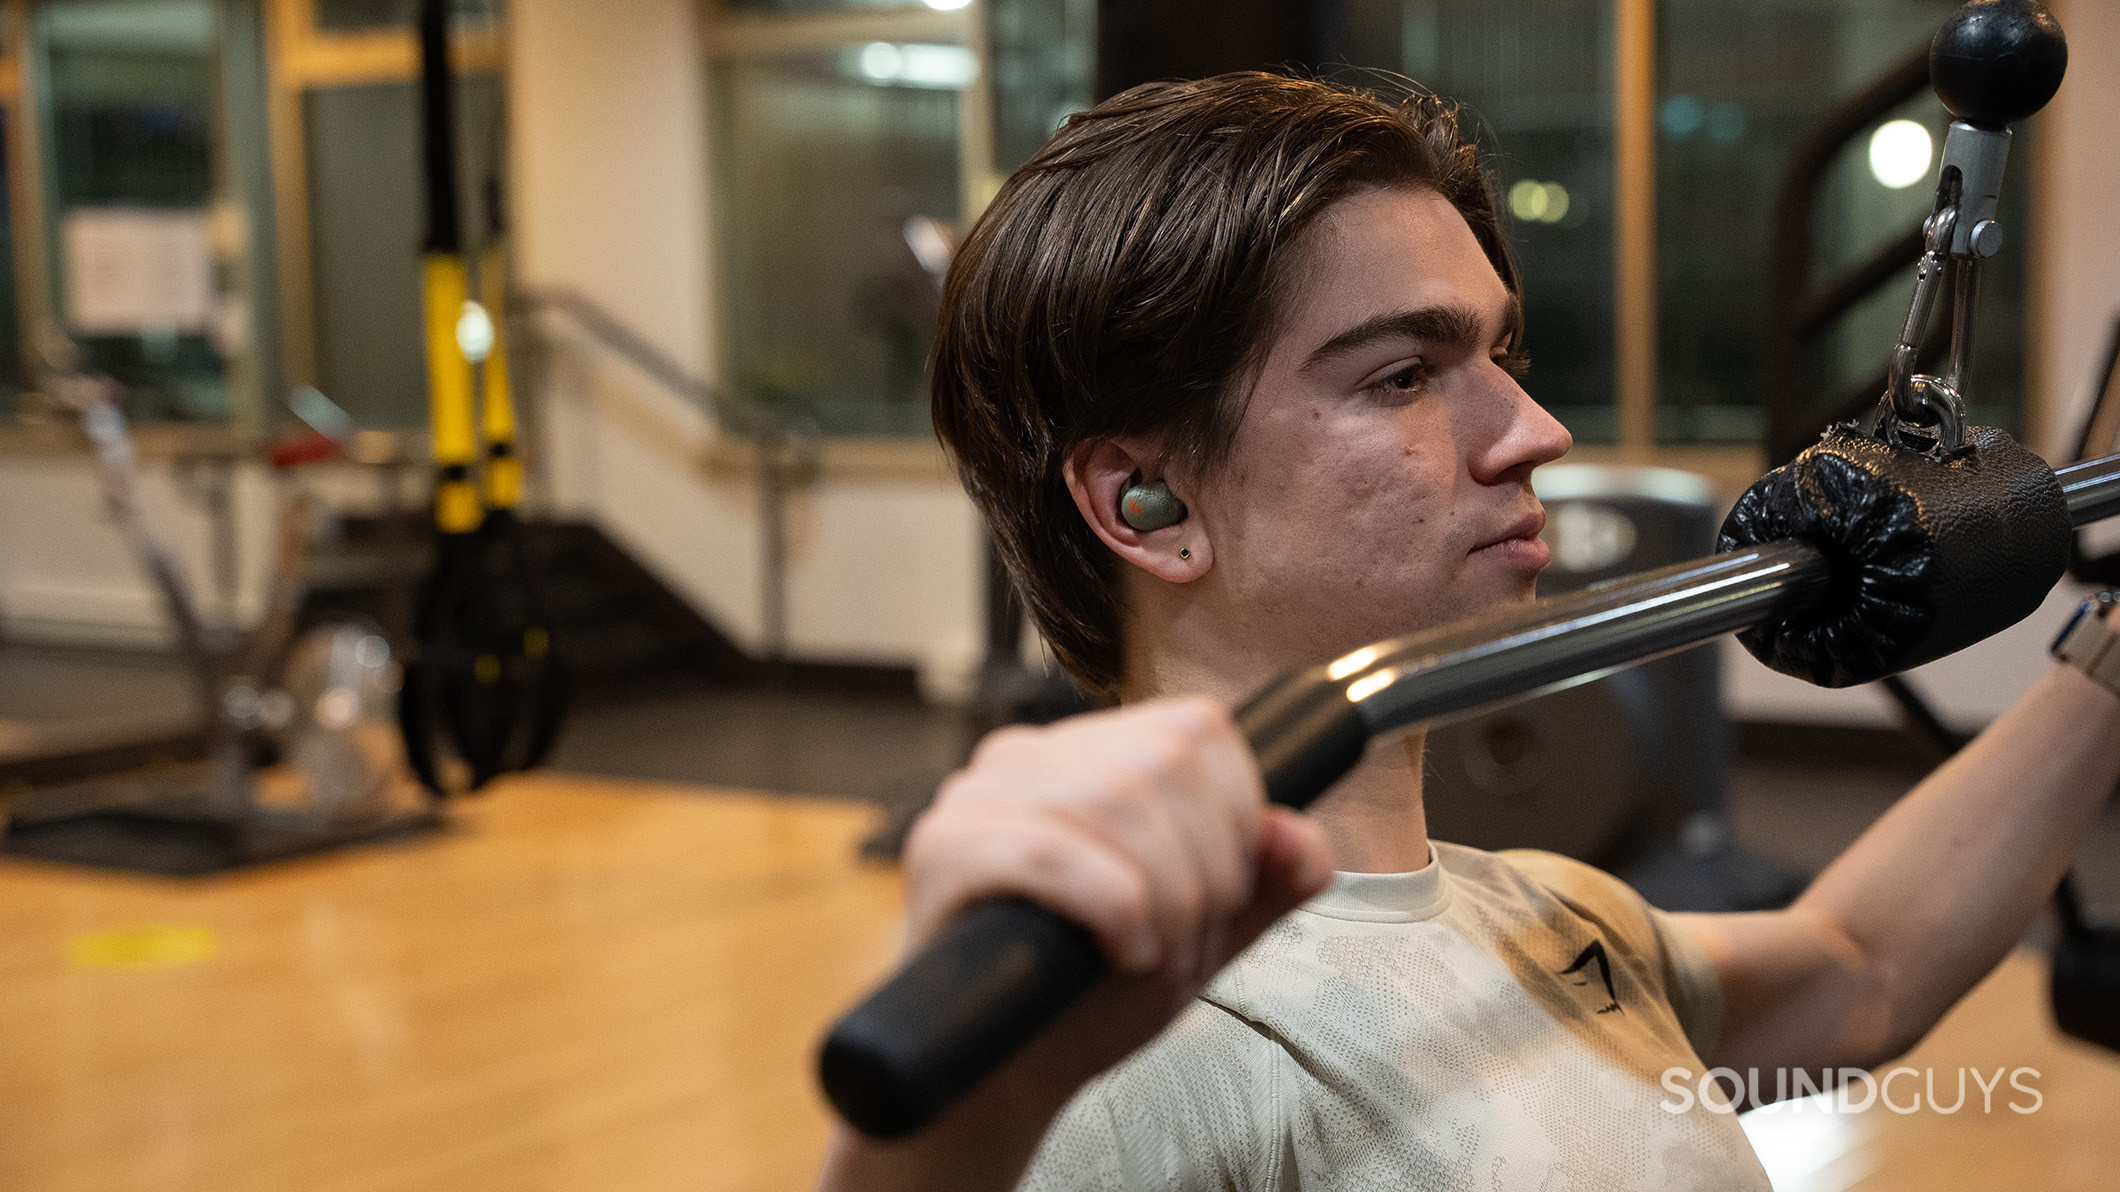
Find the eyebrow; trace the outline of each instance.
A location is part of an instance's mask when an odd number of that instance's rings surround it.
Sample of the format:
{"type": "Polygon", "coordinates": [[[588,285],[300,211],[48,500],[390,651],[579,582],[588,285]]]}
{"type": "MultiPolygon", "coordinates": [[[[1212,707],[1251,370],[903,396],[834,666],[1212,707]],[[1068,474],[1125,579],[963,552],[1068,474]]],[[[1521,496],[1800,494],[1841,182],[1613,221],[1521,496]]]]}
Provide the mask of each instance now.
{"type": "MultiPolygon", "coordinates": [[[[1469,306],[1441,305],[1383,314],[1367,320],[1333,337],[1311,353],[1302,366],[1304,372],[1337,357],[1363,348],[1380,341],[1394,339],[1414,339],[1463,351],[1480,347],[1481,318],[1469,306]]],[[[1511,295],[1502,319],[1502,338],[1514,338],[1521,331],[1522,315],[1520,298],[1511,295]]]]}

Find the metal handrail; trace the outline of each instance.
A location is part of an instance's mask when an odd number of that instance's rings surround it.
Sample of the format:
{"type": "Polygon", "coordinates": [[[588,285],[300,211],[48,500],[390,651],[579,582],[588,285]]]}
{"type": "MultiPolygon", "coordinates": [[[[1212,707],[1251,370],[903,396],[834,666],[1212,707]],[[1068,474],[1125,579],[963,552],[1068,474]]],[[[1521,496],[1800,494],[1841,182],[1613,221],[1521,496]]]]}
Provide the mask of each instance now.
{"type": "Polygon", "coordinates": [[[788,654],[788,549],[787,506],[790,492],[817,477],[823,446],[823,433],[812,418],[790,418],[785,410],[731,396],[688,370],[590,298],[570,288],[519,290],[510,300],[510,313],[524,315],[544,309],[562,314],[601,347],[634,367],[655,383],[700,411],[717,431],[750,441],[758,451],[761,525],[760,598],[765,620],[762,651],[768,668],[777,668],[788,654]]]}

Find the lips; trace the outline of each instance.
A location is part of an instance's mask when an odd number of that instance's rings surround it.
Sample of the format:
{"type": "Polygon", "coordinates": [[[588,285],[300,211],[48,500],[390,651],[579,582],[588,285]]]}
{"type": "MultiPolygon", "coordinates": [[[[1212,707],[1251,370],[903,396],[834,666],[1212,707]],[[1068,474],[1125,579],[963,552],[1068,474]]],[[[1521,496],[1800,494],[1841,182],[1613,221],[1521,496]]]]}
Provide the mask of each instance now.
{"type": "Polygon", "coordinates": [[[1510,543],[1537,542],[1547,519],[1542,506],[1536,506],[1531,510],[1517,519],[1503,532],[1482,542],[1474,548],[1474,553],[1510,543]]]}

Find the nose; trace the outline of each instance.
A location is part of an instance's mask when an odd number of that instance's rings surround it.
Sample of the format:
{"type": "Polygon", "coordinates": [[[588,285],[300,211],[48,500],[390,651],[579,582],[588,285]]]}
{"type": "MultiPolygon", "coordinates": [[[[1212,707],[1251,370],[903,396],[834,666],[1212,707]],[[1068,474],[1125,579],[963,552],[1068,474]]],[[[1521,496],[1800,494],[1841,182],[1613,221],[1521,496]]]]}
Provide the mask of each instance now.
{"type": "Polygon", "coordinates": [[[1535,467],[1561,459],[1572,447],[1572,434],[1550,413],[1538,403],[1498,364],[1494,368],[1495,388],[1490,400],[1495,413],[1491,431],[1475,448],[1469,462],[1473,478],[1483,484],[1526,482],[1535,467]]]}

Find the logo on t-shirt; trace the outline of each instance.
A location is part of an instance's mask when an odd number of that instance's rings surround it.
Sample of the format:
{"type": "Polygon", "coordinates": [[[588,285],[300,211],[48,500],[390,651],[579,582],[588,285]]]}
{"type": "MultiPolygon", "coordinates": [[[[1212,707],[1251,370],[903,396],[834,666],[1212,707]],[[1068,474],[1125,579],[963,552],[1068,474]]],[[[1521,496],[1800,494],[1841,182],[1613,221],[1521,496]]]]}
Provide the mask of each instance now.
{"type": "Polygon", "coordinates": [[[1620,1011],[1608,958],[1601,940],[1595,939],[1581,952],[1569,967],[1561,971],[1560,975],[1581,977],[1573,983],[1579,986],[1586,986],[1591,982],[1587,970],[1594,960],[1598,974],[1608,993],[1608,1004],[1596,1011],[1600,1014],[1620,1011]]]}

